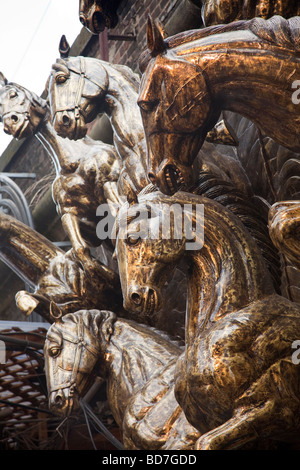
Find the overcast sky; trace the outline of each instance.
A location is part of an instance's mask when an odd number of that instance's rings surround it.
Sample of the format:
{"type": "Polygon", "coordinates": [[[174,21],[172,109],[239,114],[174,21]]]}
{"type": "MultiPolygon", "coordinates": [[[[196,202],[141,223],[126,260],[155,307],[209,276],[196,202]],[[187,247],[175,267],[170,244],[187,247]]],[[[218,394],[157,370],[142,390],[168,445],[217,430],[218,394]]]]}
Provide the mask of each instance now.
{"type": "MultiPolygon", "coordinates": [[[[52,64],[59,55],[58,47],[61,36],[65,34],[70,45],[72,44],[82,29],[78,16],[79,0],[0,0],[0,70],[9,81],[13,81],[40,95],[44,89],[52,64]]],[[[4,134],[2,124],[0,130],[0,156],[12,138],[4,134]]]]}

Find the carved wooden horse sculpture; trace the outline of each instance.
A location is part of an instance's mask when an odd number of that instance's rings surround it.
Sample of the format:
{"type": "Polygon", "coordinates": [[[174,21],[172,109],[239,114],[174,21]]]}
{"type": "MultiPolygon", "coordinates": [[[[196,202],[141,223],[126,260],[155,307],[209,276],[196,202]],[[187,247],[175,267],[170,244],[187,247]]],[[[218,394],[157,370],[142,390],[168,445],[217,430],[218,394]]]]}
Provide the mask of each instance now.
{"type": "Polygon", "coordinates": [[[25,138],[34,135],[46,150],[56,170],[56,178],[52,187],[53,198],[62,221],[66,233],[69,237],[76,255],[81,262],[84,269],[91,279],[96,275],[95,281],[103,276],[112,280],[114,276],[112,272],[91,257],[88,246],[98,246],[101,242],[96,237],[96,211],[99,204],[109,201],[115,203],[119,202],[117,183],[121,167],[121,162],[113,146],[98,141],[94,141],[87,137],[76,142],[58,136],[51,123],[47,102],[18,84],[8,82],[1,73],[0,104],[0,112],[4,127],[4,131],[18,139],[25,138]]]}
{"type": "Polygon", "coordinates": [[[148,26],[148,51],[142,55],[140,65],[143,75],[139,99],[148,147],[148,170],[151,181],[156,182],[162,192],[172,195],[183,181],[188,188],[193,178],[192,164],[202,145],[207,133],[215,124],[222,110],[233,111],[250,119],[269,136],[282,145],[296,152],[300,152],[299,122],[300,122],[299,105],[293,103],[292,96],[294,82],[300,74],[300,61],[299,57],[300,43],[300,18],[296,17],[288,20],[278,16],[267,20],[256,18],[252,20],[235,22],[228,25],[215,26],[182,33],[164,40],[159,28],[149,19],[148,26]]]}
{"type": "MultiPolygon", "coordinates": [[[[127,186],[122,183],[125,177],[132,189],[138,192],[148,185],[147,164],[147,153],[145,137],[140,111],[137,105],[137,101],[140,82],[139,77],[128,66],[112,64],[93,58],[78,57],[59,59],[53,66],[48,85],[49,99],[53,123],[55,129],[59,135],[73,139],[81,139],[87,131],[86,124],[92,121],[100,113],[104,113],[109,117],[113,131],[114,144],[123,162],[123,169],[120,174],[118,188],[119,194],[127,196],[127,186]]],[[[208,140],[229,145],[236,145],[235,137],[221,120],[208,136],[208,140]]],[[[68,53],[68,45],[66,41],[60,50],[65,57],[68,53]]]]}
{"type": "Polygon", "coordinates": [[[54,321],[49,312],[60,310],[61,315],[84,308],[114,308],[116,312],[122,313],[122,300],[114,288],[113,290],[107,281],[98,282],[97,290],[85,274],[81,264],[74,255],[72,250],[66,253],[45,237],[23,223],[10,216],[0,212],[0,259],[10,268],[25,282],[32,288],[32,292],[20,291],[16,294],[17,307],[27,316],[34,310],[49,322],[54,321]]]}
{"type": "Polygon", "coordinates": [[[87,129],[86,124],[92,121],[100,113],[105,113],[109,118],[112,126],[115,146],[123,162],[123,171],[129,176],[133,189],[139,191],[148,184],[146,161],[146,146],[143,126],[139,109],[137,105],[137,99],[140,82],[138,76],[127,66],[111,64],[94,58],[84,57],[59,58],[52,67],[48,88],[51,113],[54,127],[58,134],[69,139],[81,139],[86,133],[87,129]]]}
{"type": "Polygon", "coordinates": [[[293,439],[299,431],[300,392],[299,369],[291,360],[292,343],[300,334],[300,310],[299,306],[276,294],[264,261],[255,243],[241,222],[228,210],[216,202],[206,198],[186,193],[177,192],[173,197],[157,192],[140,197],[130,205],[121,206],[116,223],[116,252],[125,306],[140,318],[153,316],[161,302],[161,290],[174,265],[184,258],[188,266],[188,293],[186,323],[186,348],[177,363],[175,387],[175,395],[189,422],[203,434],[197,444],[196,449],[226,449],[239,448],[258,439],[279,439],[283,436],[293,439]],[[193,222],[194,231],[183,230],[181,220],[189,217],[193,222]],[[186,241],[197,241],[204,231],[204,244],[187,249],[186,241]],[[178,220],[170,218],[170,209],[179,206],[183,209],[178,220]],[[145,215],[139,222],[142,236],[137,236],[136,219],[137,210],[145,215]],[[200,204],[204,204],[204,219],[197,222],[196,210],[200,204]],[[182,232],[175,237],[175,220],[180,222],[182,232]],[[161,235],[167,227],[169,231],[169,238],[161,235]],[[164,228],[164,221],[170,225],[164,228]]]}
{"type": "Polygon", "coordinates": [[[63,416],[68,416],[79,407],[79,401],[93,381],[96,374],[107,380],[107,396],[112,413],[123,434],[124,448],[137,450],[148,449],[191,449],[200,435],[187,421],[174,396],[174,368],[181,348],[160,332],[128,320],[118,319],[113,312],[93,310],[69,314],[54,323],[48,331],[44,349],[45,363],[50,409],[63,416]]]}

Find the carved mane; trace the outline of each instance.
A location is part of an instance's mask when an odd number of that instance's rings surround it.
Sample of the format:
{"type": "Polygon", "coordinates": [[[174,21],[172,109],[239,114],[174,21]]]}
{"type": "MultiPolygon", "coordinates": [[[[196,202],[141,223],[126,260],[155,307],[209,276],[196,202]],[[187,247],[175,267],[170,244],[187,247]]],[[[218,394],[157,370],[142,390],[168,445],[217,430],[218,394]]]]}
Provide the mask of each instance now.
{"type": "MultiPolygon", "coordinates": [[[[186,32],[182,32],[168,38],[164,41],[166,49],[173,49],[180,45],[192,42],[209,36],[231,32],[242,31],[251,31],[258,39],[271,44],[277,47],[281,47],[294,52],[299,52],[300,48],[300,17],[294,17],[287,20],[277,15],[267,20],[260,18],[255,18],[251,20],[242,20],[223,25],[216,25],[186,32]]],[[[144,72],[146,67],[152,56],[152,54],[148,49],[141,54],[139,61],[139,67],[142,73],[144,72]]]]}
{"type": "Polygon", "coordinates": [[[200,172],[199,178],[196,186],[190,190],[192,193],[200,195],[216,201],[228,209],[241,220],[242,223],[252,236],[260,250],[271,274],[274,282],[274,286],[277,292],[280,293],[281,274],[279,253],[271,241],[268,230],[267,219],[264,219],[260,211],[256,207],[253,201],[249,197],[245,197],[240,191],[236,189],[233,183],[219,179],[212,174],[204,172],[200,172]]]}

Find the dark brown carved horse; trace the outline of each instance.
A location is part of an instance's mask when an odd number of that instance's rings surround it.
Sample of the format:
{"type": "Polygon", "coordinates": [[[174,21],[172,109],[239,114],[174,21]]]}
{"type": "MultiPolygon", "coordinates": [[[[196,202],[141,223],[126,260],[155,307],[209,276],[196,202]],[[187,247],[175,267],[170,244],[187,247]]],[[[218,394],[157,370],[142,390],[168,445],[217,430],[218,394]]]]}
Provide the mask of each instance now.
{"type": "Polygon", "coordinates": [[[228,449],[239,448],[266,438],[296,440],[300,425],[299,412],[300,375],[298,366],[292,362],[292,344],[300,335],[300,306],[276,294],[264,261],[254,241],[240,221],[224,207],[212,200],[186,193],[177,192],[173,197],[156,192],[138,198],[132,206],[125,205],[120,209],[116,226],[117,230],[116,251],[125,306],[141,318],[153,316],[162,301],[161,290],[173,267],[185,258],[188,266],[188,293],[186,323],[185,350],[178,361],[176,370],[175,395],[189,422],[203,434],[197,444],[197,449],[228,449]],[[204,245],[187,249],[187,243],[190,239],[195,243],[204,229],[204,245]],[[135,217],[137,210],[145,216],[139,220],[142,236],[137,236],[135,217]],[[187,232],[181,222],[188,217],[193,219],[193,231],[187,232]],[[197,223],[196,210],[199,204],[204,206],[204,219],[197,223]],[[170,210],[176,206],[182,209],[181,218],[170,217],[170,210]],[[169,222],[169,237],[162,237],[164,220],[169,222]],[[175,236],[175,221],[181,223],[181,236],[175,236]],[[183,213],[185,203],[187,207],[183,213]]]}
{"type": "Polygon", "coordinates": [[[192,164],[202,145],[207,134],[215,124],[222,110],[229,110],[247,117],[278,143],[296,152],[300,152],[299,121],[299,105],[295,104],[292,99],[294,82],[300,74],[300,62],[299,58],[300,42],[299,37],[300,21],[298,17],[286,20],[278,16],[265,21],[261,18],[181,33],[165,40],[157,26],[150,19],[148,25],[148,51],[142,55],[140,64],[143,75],[139,99],[148,147],[148,172],[152,182],[156,182],[161,190],[167,194],[174,193],[180,184],[184,183],[189,188],[193,178],[192,164]]]}
{"type": "MultiPolygon", "coordinates": [[[[147,153],[145,135],[140,111],[137,105],[138,92],[140,85],[140,79],[131,69],[123,65],[112,64],[95,58],[75,57],[69,58],[59,59],[53,64],[48,86],[50,106],[53,124],[56,131],[60,136],[76,140],[82,138],[86,133],[87,129],[86,124],[94,120],[98,113],[105,113],[109,118],[112,126],[114,144],[123,162],[123,168],[120,174],[118,187],[119,195],[128,195],[122,183],[125,178],[137,193],[149,184],[147,173],[147,153]]],[[[235,137],[221,120],[208,136],[208,140],[229,145],[236,145],[235,137]]]]}
{"type": "Polygon", "coordinates": [[[110,407],[116,421],[122,431],[125,448],[137,450],[149,449],[156,450],[169,450],[192,449],[199,436],[198,432],[188,423],[174,396],[174,370],[177,359],[182,349],[165,335],[148,327],[128,320],[118,319],[112,312],[95,310],[81,311],[64,316],[49,328],[45,344],[45,363],[50,409],[62,416],[67,416],[78,409],[79,401],[93,381],[96,374],[107,380],[107,394],[110,407]]]}
{"type": "Polygon", "coordinates": [[[16,304],[27,317],[33,310],[38,313],[47,321],[51,323],[53,319],[50,314],[51,309],[54,313],[58,308],[62,315],[82,308],[114,308],[116,312],[122,312],[121,299],[116,291],[104,279],[97,283],[97,290],[94,283],[90,281],[72,250],[66,253],[50,241],[30,227],[10,216],[0,212],[0,259],[31,288],[33,292],[19,291],[16,295],[16,304]]]}
{"type": "Polygon", "coordinates": [[[76,142],[58,136],[51,123],[49,111],[46,101],[18,84],[8,82],[1,73],[0,82],[0,112],[4,127],[4,131],[18,139],[26,138],[34,135],[45,149],[56,170],[56,178],[52,186],[52,195],[66,232],[69,237],[76,255],[82,264],[83,268],[90,277],[102,275],[112,275],[107,269],[91,257],[89,246],[100,246],[100,241],[96,236],[96,227],[97,221],[96,212],[98,205],[109,202],[118,203],[119,199],[117,188],[117,183],[121,169],[121,161],[113,146],[86,137],[76,142]]]}
{"type": "MultiPolygon", "coordinates": [[[[53,64],[48,86],[50,108],[54,128],[59,135],[74,140],[81,139],[87,132],[86,124],[94,120],[99,113],[105,113],[110,120],[113,131],[114,144],[123,163],[123,167],[120,177],[120,182],[124,173],[129,176],[131,185],[138,192],[149,183],[147,176],[146,145],[144,131],[139,109],[137,105],[137,99],[140,82],[139,77],[127,66],[113,64],[90,57],[69,57],[64,59],[60,58],[53,64]]],[[[119,185],[119,194],[123,186],[119,185]]]]}

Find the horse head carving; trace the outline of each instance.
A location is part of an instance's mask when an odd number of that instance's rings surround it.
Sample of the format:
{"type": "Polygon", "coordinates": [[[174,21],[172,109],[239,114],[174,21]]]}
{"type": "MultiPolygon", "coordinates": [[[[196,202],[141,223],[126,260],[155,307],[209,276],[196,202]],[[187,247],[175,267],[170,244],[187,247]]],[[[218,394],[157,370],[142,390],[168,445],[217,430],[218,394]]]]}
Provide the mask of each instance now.
{"type": "Polygon", "coordinates": [[[189,424],[175,399],[174,390],[174,369],[178,358],[182,351],[182,347],[169,339],[166,334],[149,327],[124,319],[118,319],[111,311],[81,310],[58,319],[48,330],[44,349],[46,374],[50,409],[61,417],[66,417],[78,410],[85,393],[91,385],[95,376],[105,379],[108,399],[111,411],[122,432],[125,449],[140,450],[152,448],[159,449],[193,449],[200,433],[189,424]],[[172,426],[168,425],[172,421],[172,426]]]}
{"type": "MultiPolygon", "coordinates": [[[[57,320],[48,331],[44,347],[46,376],[49,395],[49,406],[57,413],[66,416],[79,407],[79,399],[89,387],[95,376],[93,373],[96,365],[100,358],[101,352],[104,354],[106,344],[109,340],[115,319],[115,315],[111,312],[90,310],[92,311],[80,311],[75,314],[69,314],[57,320]]],[[[105,377],[105,373],[103,369],[103,377],[105,377]]]]}
{"type": "Polygon", "coordinates": [[[99,101],[104,94],[108,84],[108,79],[106,71],[103,67],[97,67],[97,78],[95,78],[95,67],[96,63],[93,59],[77,57],[75,58],[65,58],[58,59],[52,67],[52,71],[48,80],[49,96],[49,102],[52,115],[53,125],[62,137],[69,137],[75,140],[80,139],[86,134],[85,116],[89,115],[89,122],[95,118],[98,113],[96,107],[92,113],[91,103],[99,101]]]}
{"type": "MultiPolygon", "coordinates": [[[[158,193],[154,193],[140,196],[129,204],[124,204],[118,212],[115,224],[116,242],[115,253],[118,260],[125,309],[129,308],[140,321],[155,326],[155,318],[154,313],[159,310],[162,304],[162,290],[166,280],[185,250],[185,237],[177,237],[173,225],[167,222],[162,226],[162,217],[168,201],[160,194],[161,199],[156,198],[158,193]],[[142,263],[144,273],[141,277],[141,271],[138,266],[137,259],[142,263]],[[125,266],[131,266],[130,274],[125,266]],[[147,276],[147,283],[142,282],[147,276]]],[[[175,217],[179,214],[173,213],[170,217],[175,217]]]]}
{"type": "Polygon", "coordinates": [[[298,55],[299,47],[299,17],[286,20],[278,16],[266,21],[260,18],[186,32],[164,39],[157,25],[150,19],[148,23],[148,51],[141,56],[140,67],[143,74],[138,102],[141,109],[148,149],[148,168],[149,178],[158,185],[162,192],[172,194],[184,183],[188,189],[191,185],[193,172],[191,167],[208,133],[215,125],[223,109],[239,113],[250,119],[261,129],[278,143],[296,152],[300,152],[300,142],[298,132],[299,115],[297,106],[291,99],[292,86],[300,66],[298,55]],[[281,114],[285,112],[286,120],[283,126],[278,127],[277,123],[281,114]],[[275,117],[272,102],[277,102],[275,117]],[[264,56],[264,68],[260,65],[264,56]],[[280,76],[275,72],[280,68],[281,72],[280,76]]]}
{"type": "Polygon", "coordinates": [[[18,139],[20,139],[32,136],[44,118],[47,113],[48,109],[46,101],[39,97],[34,93],[30,92],[25,88],[17,84],[9,82],[1,73],[0,88],[0,109],[1,119],[3,123],[5,133],[9,134],[18,139]]]}
{"type": "Polygon", "coordinates": [[[180,182],[184,182],[187,187],[191,186],[193,182],[193,174],[191,167],[196,151],[202,146],[209,127],[199,131],[199,122],[205,122],[209,117],[211,110],[211,101],[204,75],[198,66],[187,62],[173,55],[168,60],[168,47],[158,26],[149,17],[147,31],[148,47],[151,52],[151,57],[156,58],[151,60],[142,78],[141,91],[138,100],[143,120],[148,146],[148,176],[153,183],[157,182],[161,190],[167,194],[175,191],[180,182]],[[172,73],[168,73],[169,64],[172,68],[172,73]],[[155,115],[155,119],[151,118],[155,115]]]}

